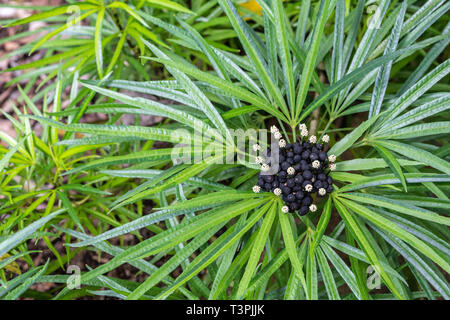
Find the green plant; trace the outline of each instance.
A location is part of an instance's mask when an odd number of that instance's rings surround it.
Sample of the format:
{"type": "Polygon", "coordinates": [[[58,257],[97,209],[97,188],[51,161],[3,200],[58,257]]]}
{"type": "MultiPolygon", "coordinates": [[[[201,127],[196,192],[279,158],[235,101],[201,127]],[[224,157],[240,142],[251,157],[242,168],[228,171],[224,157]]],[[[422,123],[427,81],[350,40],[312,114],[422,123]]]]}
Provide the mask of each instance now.
{"type": "MultiPolygon", "coordinates": [[[[131,299],[381,299],[450,298],[450,289],[445,277],[450,270],[448,236],[448,195],[450,176],[447,111],[450,105],[447,82],[450,62],[444,51],[450,40],[447,12],[450,4],[443,1],[380,1],[373,15],[368,17],[366,1],[349,2],[326,0],[285,5],[281,0],[259,1],[263,14],[252,26],[243,20],[231,0],[218,0],[219,6],[236,36],[238,53],[228,50],[233,44],[225,39],[220,47],[212,43],[181,17],[171,23],[154,17],[144,16],[175,38],[176,49],[138,38],[145,47],[140,58],[144,64],[161,64],[171,75],[163,80],[139,81],[108,76],[78,82],[91,97],[77,107],[78,101],[63,110],[57,107],[44,115],[28,105],[35,115],[22,115],[20,126],[36,120],[54,133],[58,129],[66,131],[65,139],[59,143],[55,166],[65,151],[72,155],[92,149],[101,155],[99,159],[83,158],[62,167],[70,185],[74,181],[94,186],[88,200],[77,203],[75,215],[70,209],[70,201],[61,199],[61,209],[51,214],[53,207],[34,223],[3,227],[7,234],[16,233],[0,244],[0,255],[9,252],[15,259],[31,254],[21,243],[44,226],[66,237],[67,261],[76,249],[91,248],[112,255],[110,260],[81,274],[82,290],[70,290],[64,286],[67,276],[57,275],[47,266],[36,268],[13,280],[11,297],[18,297],[34,282],[63,283],[56,299],[92,294],[131,299]],[[252,193],[259,170],[253,156],[239,149],[233,136],[251,129],[265,129],[276,123],[290,143],[300,137],[299,124],[307,122],[312,134],[331,136],[329,153],[338,157],[336,169],[332,174],[335,192],[318,204],[319,209],[304,216],[282,213],[280,198],[272,193],[252,193]],[[168,120],[155,127],[114,124],[121,114],[162,116],[168,120]],[[104,275],[127,262],[148,275],[143,282],[129,282],[104,275]],[[130,246],[108,245],[107,241],[143,228],[149,229],[153,235],[130,246]],[[110,118],[106,124],[86,124],[71,120],[89,112],[107,114],[110,118]],[[385,290],[380,294],[367,286],[369,265],[379,276],[385,290]],[[172,155],[182,149],[188,157],[201,153],[206,156],[195,163],[174,163],[172,155]],[[246,161],[226,164],[220,151],[228,148],[246,161]],[[61,220],[62,226],[48,221],[63,211],[84,219],[61,220]],[[150,98],[131,96],[129,92],[152,95],[172,102],[162,103],[150,98]],[[156,204],[155,212],[145,215],[142,209],[149,199],[156,204]],[[214,134],[215,141],[199,140],[198,132],[214,134]],[[100,219],[99,228],[89,226],[89,215],[100,219]],[[156,148],[153,141],[169,142],[169,147],[156,148]],[[179,146],[185,142],[197,143],[200,149],[179,146]],[[192,60],[179,45],[202,59],[192,60]],[[67,137],[74,132],[84,133],[82,138],[67,137]],[[177,269],[182,271],[175,278],[171,273],[177,269]],[[90,100],[98,94],[95,104],[90,100]]],[[[28,132],[25,138],[10,144],[1,164],[11,163],[11,171],[20,166],[21,144],[35,134],[28,132]]],[[[22,212],[18,201],[3,205],[4,212],[22,212]]],[[[6,180],[7,192],[13,194],[18,187],[6,180]]],[[[247,148],[256,142],[251,139],[245,139],[247,148]]]]}

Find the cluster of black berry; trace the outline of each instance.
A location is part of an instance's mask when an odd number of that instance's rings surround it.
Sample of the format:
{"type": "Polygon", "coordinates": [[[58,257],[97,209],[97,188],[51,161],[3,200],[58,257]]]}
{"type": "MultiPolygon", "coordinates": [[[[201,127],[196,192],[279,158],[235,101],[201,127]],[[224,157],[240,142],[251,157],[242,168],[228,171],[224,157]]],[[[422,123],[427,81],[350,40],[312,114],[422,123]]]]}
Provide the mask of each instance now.
{"type": "MultiPolygon", "coordinates": [[[[258,175],[258,184],[253,187],[253,192],[267,191],[281,197],[285,204],[282,209],[284,213],[298,211],[303,216],[310,211],[315,212],[318,208],[313,202],[312,194],[317,194],[318,197],[323,197],[328,193],[333,191],[332,178],[327,174],[336,168],[335,162],[336,157],[333,155],[328,156],[323,143],[329,143],[329,136],[325,134],[322,138],[322,143],[317,143],[317,138],[313,135],[308,138],[308,130],[303,123],[300,127],[302,140],[290,144],[286,143],[278,130],[274,125],[271,129],[271,132],[278,141],[279,148],[278,155],[272,154],[270,147],[266,151],[264,157],[256,157],[256,162],[261,164],[261,171],[258,175]],[[307,141],[302,141],[305,137],[307,141]]],[[[259,150],[259,146],[255,145],[255,149],[259,150]]]]}

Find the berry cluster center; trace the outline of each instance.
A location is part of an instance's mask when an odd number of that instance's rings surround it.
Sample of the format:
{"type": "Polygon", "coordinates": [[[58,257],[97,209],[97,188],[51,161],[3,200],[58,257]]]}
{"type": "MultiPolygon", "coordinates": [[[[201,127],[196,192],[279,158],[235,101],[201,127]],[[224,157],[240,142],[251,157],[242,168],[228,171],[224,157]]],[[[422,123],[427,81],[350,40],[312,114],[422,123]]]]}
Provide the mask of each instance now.
{"type": "MultiPolygon", "coordinates": [[[[269,192],[273,192],[275,195],[280,196],[285,204],[282,208],[283,213],[292,213],[296,211],[302,216],[306,215],[309,211],[313,212],[317,210],[317,206],[313,203],[315,198],[322,198],[328,193],[333,192],[333,180],[329,175],[330,171],[335,170],[336,166],[335,164],[336,158],[334,155],[328,155],[325,150],[329,140],[329,135],[324,135],[321,139],[323,143],[319,143],[316,136],[312,135],[308,137],[308,130],[305,124],[300,125],[301,138],[297,141],[293,143],[286,143],[278,129],[274,126],[271,127],[271,132],[278,141],[278,152],[273,152],[269,146],[264,155],[256,158],[256,162],[261,163],[261,170],[258,175],[258,184],[253,187],[253,191],[258,193],[262,191],[269,192]]],[[[260,150],[260,146],[255,145],[254,150],[260,150]]]]}

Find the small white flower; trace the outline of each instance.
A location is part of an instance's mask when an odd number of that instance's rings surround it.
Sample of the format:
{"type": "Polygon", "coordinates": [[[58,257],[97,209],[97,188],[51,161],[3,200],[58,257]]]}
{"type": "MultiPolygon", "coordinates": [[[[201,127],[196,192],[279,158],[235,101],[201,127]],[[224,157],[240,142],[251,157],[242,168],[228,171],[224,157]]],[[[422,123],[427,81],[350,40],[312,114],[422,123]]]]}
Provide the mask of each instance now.
{"type": "Polygon", "coordinates": [[[261,156],[257,156],[255,159],[255,162],[259,164],[263,162],[263,158],[261,156]]]}
{"type": "Polygon", "coordinates": [[[317,210],[317,206],[313,204],[311,204],[309,208],[309,209],[311,212],[315,212],[317,210]]]}
{"type": "Polygon", "coordinates": [[[263,171],[268,171],[270,168],[268,164],[262,164],[261,169],[263,171]]]}
{"type": "Polygon", "coordinates": [[[328,158],[329,161],[331,162],[335,162],[336,160],[336,156],[334,155],[330,155],[328,158]]]}
{"type": "Polygon", "coordinates": [[[318,195],[324,196],[326,193],[326,189],[322,188],[320,188],[318,192],[320,194],[318,195]]]}
{"type": "Polygon", "coordinates": [[[332,171],[336,170],[336,164],[332,163],[329,165],[330,170],[332,171]]]}
{"type": "Polygon", "coordinates": [[[312,167],[316,169],[320,167],[320,162],[317,160],[316,160],[312,162],[312,167]]]}
{"type": "Polygon", "coordinates": [[[287,206],[283,206],[281,209],[283,213],[288,213],[289,211],[289,207],[287,206]]]}
{"type": "Polygon", "coordinates": [[[275,188],[273,192],[276,196],[280,196],[282,192],[283,191],[279,188],[275,188]]]}
{"type": "Polygon", "coordinates": [[[261,189],[260,186],[256,185],[254,186],[253,186],[252,190],[254,191],[252,192],[259,193],[261,189]]]}
{"type": "Polygon", "coordinates": [[[278,140],[282,138],[282,134],[281,133],[277,131],[277,132],[274,133],[275,140],[276,139],[278,140]]]}
{"type": "Polygon", "coordinates": [[[309,138],[309,142],[312,143],[316,143],[317,141],[317,137],[314,135],[313,135],[309,138]]]}
{"type": "Polygon", "coordinates": [[[256,144],[254,144],[253,147],[253,151],[256,151],[254,152],[261,150],[261,149],[260,145],[256,144]]]}
{"type": "Polygon", "coordinates": [[[303,123],[299,125],[300,130],[303,131],[303,130],[307,130],[307,128],[306,124],[303,124],[303,123]]]}
{"type": "Polygon", "coordinates": [[[328,143],[330,138],[329,135],[325,134],[322,138],[322,141],[326,143],[328,143]]]}
{"type": "Polygon", "coordinates": [[[277,127],[274,125],[273,126],[272,125],[270,129],[271,133],[273,133],[274,134],[279,131],[277,127]]]}
{"type": "Polygon", "coordinates": [[[304,137],[308,136],[309,133],[307,129],[303,129],[305,130],[301,130],[301,136],[304,137]]]}
{"type": "Polygon", "coordinates": [[[286,141],[284,139],[280,139],[279,142],[279,146],[280,148],[284,148],[286,145],[286,141]]]}
{"type": "Polygon", "coordinates": [[[293,175],[295,173],[295,169],[293,167],[289,167],[287,170],[287,172],[289,175],[293,175]]]}
{"type": "Polygon", "coordinates": [[[308,184],[305,186],[305,189],[307,192],[311,192],[313,188],[314,187],[310,184],[308,184]]]}

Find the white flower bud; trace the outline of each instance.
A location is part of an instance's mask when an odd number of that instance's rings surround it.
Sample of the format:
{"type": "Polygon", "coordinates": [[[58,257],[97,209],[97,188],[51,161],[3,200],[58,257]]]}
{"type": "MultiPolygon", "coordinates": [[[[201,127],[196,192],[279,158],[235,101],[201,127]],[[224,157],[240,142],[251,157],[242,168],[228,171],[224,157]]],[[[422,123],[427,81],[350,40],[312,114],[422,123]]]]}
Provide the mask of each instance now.
{"type": "Polygon", "coordinates": [[[278,140],[282,138],[282,134],[281,133],[277,131],[277,132],[274,133],[275,140],[276,139],[278,140]]]}
{"type": "Polygon", "coordinates": [[[303,130],[307,130],[307,128],[306,124],[303,124],[303,123],[299,125],[300,130],[303,131],[303,130]]]}
{"type": "Polygon", "coordinates": [[[309,142],[312,143],[316,143],[317,141],[317,137],[314,135],[313,135],[309,138],[309,142]]]}
{"type": "Polygon", "coordinates": [[[326,193],[326,189],[322,188],[320,188],[318,192],[320,194],[318,195],[324,196],[326,193]]]}
{"type": "Polygon", "coordinates": [[[287,172],[289,175],[293,175],[295,173],[295,169],[293,167],[289,167],[287,170],[287,172]]]}
{"type": "Polygon", "coordinates": [[[263,158],[261,156],[257,156],[255,159],[255,162],[259,164],[263,162],[263,158]]]}
{"type": "Polygon", "coordinates": [[[332,171],[336,170],[336,164],[332,163],[329,165],[330,170],[332,171]]]}
{"type": "Polygon", "coordinates": [[[268,171],[270,168],[268,164],[262,164],[261,169],[263,171],[268,171]]]}
{"type": "Polygon", "coordinates": [[[326,143],[328,143],[330,138],[329,135],[325,134],[322,138],[322,141],[326,143]]]}
{"type": "Polygon", "coordinates": [[[330,155],[328,158],[329,161],[331,162],[335,162],[336,160],[336,156],[334,155],[330,155]]]}
{"type": "Polygon", "coordinates": [[[313,204],[311,204],[309,208],[310,211],[313,212],[317,211],[317,206],[313,204]]]}
{"type": "Polygon", "coordinates": [[[320,167],[320,162],[317,160],[316,160],[312,162],[312,167],[316,169],[320,167]]]}
{"type": "Polygon", "coordinates": [[[305,130],[301,130],[301,136],[304,137],[308,136],[309,133],[307,129],[303,129],[305,130]]]}
{"type": "Polygon", "coordinates": [[[252,192],[259,193],[261,189],[260,186],[256,185],[254,186],[253,186],[252,190],[254,191],[252,192]]]}
{"type": "Polygon", "coordinates": [[[273,126],[272,125],[270,129],[271,133],[273,133],[274,134],[279,131],[277,127],[274,125],[273,126]]]}
{"type": "Polygon", "coordinates": [[[261,149],[260,145],[256,144],[254,144],[253,147],[253,151],[256,151],[254,152],[261,150],[261,149]]]}
{"type": "Polygon", "coordinates": [[[286,145],[286,141],[284,139],[280,139],[279,142],[279,146],[280,148],[284,148],[286,145]]]}
{"type": "Polygon", "coordinates": [[[311,192],[313,188],[314,187],[310,184],[309,184],[305,186],[305,190],[308,192],[311,192]]]}
{"type": "Polygon", "coordinates": [[[287,206],[283,206],[281,209],[283,213],[288,213],[289,211],[289,207],[287,206]]]}
{"type": "Polygon", "coordinates": [[[279,188],[275,188],[273,192],[276,196],[280,196],[282,192],[283,191],[279,188]]]}

